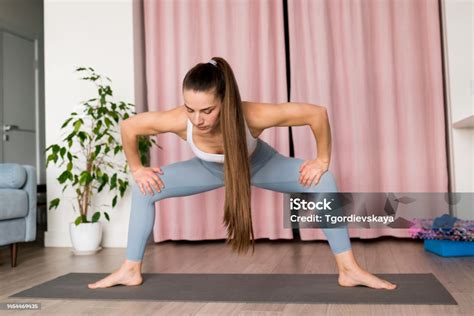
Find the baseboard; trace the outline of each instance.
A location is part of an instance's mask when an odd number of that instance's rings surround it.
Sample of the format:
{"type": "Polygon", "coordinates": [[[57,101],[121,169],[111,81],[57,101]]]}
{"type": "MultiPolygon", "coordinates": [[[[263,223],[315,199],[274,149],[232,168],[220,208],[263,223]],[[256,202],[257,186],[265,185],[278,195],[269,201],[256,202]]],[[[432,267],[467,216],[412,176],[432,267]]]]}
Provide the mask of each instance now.
{"type": "MultiPolygon", "coordinates": [[[[44,232],[44,247],[72,247],[69,231],[50,231],[52,230],[44,232]]],[[[120,230],[108,230],[103,234],[101,247],[122,248],[126,248],[127,242],[127,232],[120,230]]]]}

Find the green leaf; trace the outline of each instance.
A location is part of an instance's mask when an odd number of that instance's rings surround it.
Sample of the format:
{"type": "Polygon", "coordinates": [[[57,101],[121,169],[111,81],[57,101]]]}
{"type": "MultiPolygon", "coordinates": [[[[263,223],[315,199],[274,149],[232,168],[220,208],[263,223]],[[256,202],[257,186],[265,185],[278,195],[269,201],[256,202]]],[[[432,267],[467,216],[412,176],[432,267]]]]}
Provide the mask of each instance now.
{"type": "Polygon", "coordinates": [[[93,179],[92,175],[87,171],[82,171],[79,177],[79,183],[82,185],[86,185],[90,183],[93,179]]]}
{"type": "Polygon", "coordinates": [[[100,145],[96,145],[94,155],[95,153],[96,158],[100,152],[102,148],[102,146],[100,145]]]}
{"type": "Polygon", "coordinates": [[[88,221],[86,215],[81,215],[82,221],[83,223],[87,223],[88,221]]]}
{"type": "Polygon", "coordinates": [[[120,196],[123,197],[125,192],[128,185],[128,182],[124,182],[118,186],[120,187],[119,188],[120,196]]]}
{"type": "Polygon", "coordinates": [[[66,148],[65,147],[61,147],[60,151],[60,155],[63,160],[64,158],[64,156],[66,152],[66,148]]]}
{"type": "Polygon", "coordinates": [[[111,128],[110,127],[112,124],[111,120],[107,117],[105,117],[104,120],[107,127],[107,128],[111,128]]]}
{"type": "Polygon", "coordinates": [[[77,135],[80,139],[82,145],[87,138],[87,134],[85,132],[81,131],[77,133],[77,135]]]}
{"type": "Polygon", "coordinates": [[[75,225],[78,226],[81,222],[82,224],[82,216],[78,216],[75,221],[75,225]]]}
{"type": "Polygon", "coordinates": [[[58,206],[60,202],[60,199],[58,198],[56,198],[50,201],[49,211],[50,210],[54,208],[57,209],[58,206]]]}
{"type": "Polygon", "coordinates": [[[97,123],[96,127],[93,129],[93,133],[96,135],[98,135],[103,124],[102,125],[102,121],[99,120],[97,123]]]}
{"type": "Polygon", "coordinates": [[[70,171],[66,170],[67,171],[62,172],[60,176],[56,179],[58,180],[60,184],[62,184],[69,179],[71,180],[73,179],[72,174],[70,171]]]}
{"type": "Polygon", "coordinates": [[[107,174],[103,174],[100,178],[100,185],[98,189],[98,192],[101,192],[102,190],[108,182],[109,180],[109,178],[107,174]]]}
{"type": "Polygon", "coordinates": [[[110,112],[110,114],[113,118],[116,123],[118,123],[120,118],[118,114],[114,112],[110,112]]]}
{"type": "Polygon", "coordinates": [[[110,218],[108,213],[106,212],[104,212],[105,218],[106,216],[107,221],[110,221],[110,218]]]}
{"type": "Polygon", "coordinates": [[[117,187],[117,173],[115,173],[112,177],[110,181],[110,190],[112,190],[117,187]]]}
{"type": "Polygon", "coordinates": [[[54,161],[56,163],[58,158],[56,154],[52,154],[48,155],[46,163],[46,166],[48,166],[50,161],[54,161]]]}
{"type": "Polygon", "coordinates": [[[100,217],[100,212],[95,212],[92,217],[92,222],[94,223],[98,221],[100,217]]]}
{"type": "Polygon", "coordinates": [[[74,131],[67,135],[66,138],[64,140],[68,141],[72,140],[72,138],[76,135],[76,131],[75,133],[74,131]]]}
{"type": "Polygon", "coordinates": [[[78,175],[75,174],[74,176],[74,180],[72,185],[74,186],[78,184],[76,183],[79,183],[79,179],[78,175]]]}
{"type": "Polygon", "coordinates": [[[112,207],[115,207],[117,203],[117,198],[119,197],[115,196],[112,201],[112,207]]]}
{"type": "Polygon", "coordinates": [[[96,142],[100,140],[105,134],[103,133],[99,133],[101,134],[96,134],[96,139],[95,140],[96,142]]]}
{"type": "Polygon", "coordinates": [[[73,132],[76,133],[78,132],[81,127],[83,123],[83,120],[81,119],[79,119],[75,121],[74,124],[74,128],[73,132]]]}
{"type": "Polygon", "coordinates": [[[56,144],[55,144],[53,145],[52,146],[52,150],[54,154],[58,153],[59,149],[60,151],[60,146],[56,144]]]}
{"type": "Polygon", "coordinates": [[[122,146],[118,145],[114,148],[114,155],[116,155],[120,150],[121,152],[121,147],[122,146]]]}
{"type": "Polygon", "coordinates": [[[72,161],[71,163],[70,161],[67,165],[67,169],[68,171],[72,171],[73,167],[72,161]]]}
{"type": "Polygon", "coordinates": [[[73,118],[74,117],[71,117],[69,118],[65,121],[61,127],[61,129],[65,128],[70,122],[73,118]]]}

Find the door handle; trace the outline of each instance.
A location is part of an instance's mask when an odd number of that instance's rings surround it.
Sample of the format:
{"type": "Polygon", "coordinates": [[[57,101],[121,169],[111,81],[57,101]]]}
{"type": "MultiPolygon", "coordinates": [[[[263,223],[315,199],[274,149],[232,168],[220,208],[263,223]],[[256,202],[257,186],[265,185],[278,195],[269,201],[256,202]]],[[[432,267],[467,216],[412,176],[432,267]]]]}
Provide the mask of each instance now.
{"type": "Polygon", "coordinates": [[[10,131],[11,130],[15,130],[19,129],[17,125],[4,125],[3,127],[3,131],[6,132],[10,131]]]}
{"type": "Polygon", "coordinates": [[[3,125],[3,132],[16,131],[24,132],[28,132],[35,133],[35,130],[31,130],[19,128],[19,126],[17,125],[3,125]]]}

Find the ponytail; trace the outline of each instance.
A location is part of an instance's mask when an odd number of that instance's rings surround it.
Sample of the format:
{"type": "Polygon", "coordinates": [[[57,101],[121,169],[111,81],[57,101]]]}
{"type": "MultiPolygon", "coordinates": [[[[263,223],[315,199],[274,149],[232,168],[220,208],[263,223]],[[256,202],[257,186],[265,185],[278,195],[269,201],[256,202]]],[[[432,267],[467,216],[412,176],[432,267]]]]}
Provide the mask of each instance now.
{"type": "Polygon", "coordinates": [[[255,246],[251,212],[251,198],[250,165],[247,146],[244,115],[242,110],[239,89],[230,65],[222,57],[213,57],[210,63],[199,63],[187,73],[183,81],[183,89],[189,89],[197,91],[213,91],[222,103],[219,118],[224,141],[224,176],[225,194],[224,215],[223,222],[227,229],[227,243],[231,245],[232,250],[240,253],[248,251],[251,245],[253,254],[255,246]]]}
{"type": "Polygon", "coordinates": [[[228,63],[223,59],[219,57],[214,57],[213,60],[217,62],[217,66],[223,73],[225,85],[225,91],[222,103],[222,108],[220,114],[220,122],[223,133],[225,158],[224,165],[225,198],[224,213],[224,223],[227,228],[227,241],[231,246],[233,250],[239,253],[248,251],[251,245],[254,253],[254,235],[252,223],[251,202],[250,165],[248,155],[248,151],[246,137],[244,116],[241,104],[239,89],[232,70],[228,63]]]}

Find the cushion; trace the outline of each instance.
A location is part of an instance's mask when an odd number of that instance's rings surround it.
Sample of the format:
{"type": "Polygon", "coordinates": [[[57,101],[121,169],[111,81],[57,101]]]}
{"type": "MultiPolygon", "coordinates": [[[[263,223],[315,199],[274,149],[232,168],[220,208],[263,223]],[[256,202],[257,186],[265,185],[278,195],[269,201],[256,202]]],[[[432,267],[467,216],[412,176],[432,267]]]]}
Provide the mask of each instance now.
{"type": "Polygon", "coordinates": [[[6,163],[4,164],[0,164],[0,188],[4,188],[17,189],[21,188],[25,184],[27,176],[26,170],[19,164],[6,163]]]}
{"type": "Polygon", "coordinates": [[[21,218],[27,216],[28,212],[28,196],[27,192],[23,190],[11,189],[0,189],[0,220],[7,220],[17,218],[21,218]]]}

